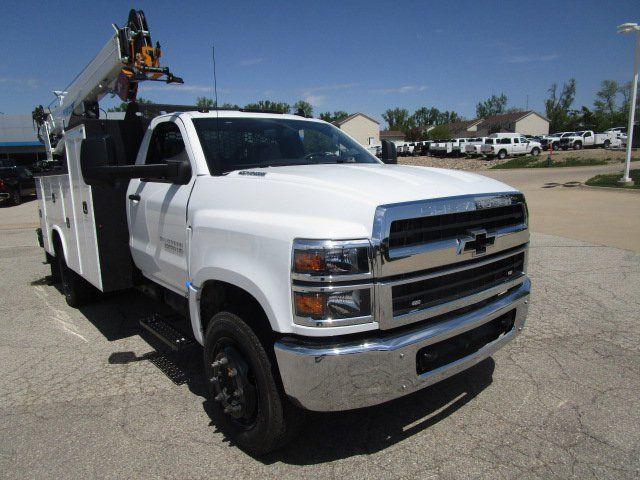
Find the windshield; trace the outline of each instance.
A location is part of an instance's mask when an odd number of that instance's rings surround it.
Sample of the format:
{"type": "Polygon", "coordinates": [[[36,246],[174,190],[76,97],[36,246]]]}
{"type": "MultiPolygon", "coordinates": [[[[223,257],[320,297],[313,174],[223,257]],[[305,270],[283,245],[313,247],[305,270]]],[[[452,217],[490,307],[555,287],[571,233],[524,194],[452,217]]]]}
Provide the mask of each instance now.
{"type": "Polygon", "coordinates": [[[569,136],[575,136],[575,132],[566,132],[561,135],[561,138],[569,136]]]}
{"type": "Polygon", "coordinates": [[[575,133],[576,136],[580,136],[584,135],[585,131],[579,131],[575,133]]]}
{"type": "Polygon", "coordinates": [[[207,118],[193,119],[207,162],[212,173],[223,173],[246,168],[273,167],[289,165],[298,165],[340,163],[381,163],[375,157],[337,128],[325,123],[309,121],[273,118],[207,118]]]}

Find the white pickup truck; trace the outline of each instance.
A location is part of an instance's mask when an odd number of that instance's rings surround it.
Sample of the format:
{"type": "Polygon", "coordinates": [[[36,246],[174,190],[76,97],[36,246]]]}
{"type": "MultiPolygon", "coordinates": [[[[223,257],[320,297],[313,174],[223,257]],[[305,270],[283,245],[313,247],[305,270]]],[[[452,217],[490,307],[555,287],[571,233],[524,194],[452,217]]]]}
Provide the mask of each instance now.
{"type": "Polygon", "coordinates": [[[530,140],[519,134],[515,133],[496,133],[489,136],[481,147],[482,154],[488,157],[496,157],[503,159],[509,156],[513,156],[530,154],[536,156],[540,154],[542,148],[540,142],[530,140]]]}
{"type": "Polygon", "coordinates": [[[488,137],[480,137],[478,138],[472,138],[468,139],[466,146],[465,144],[464,153],[468,156],[477,156],[482,155],[481,148],[483,143],[484,144],[488,137]]]}
{"type": "MultiPolygon", "coordinates": [[[[525,197],[509,185],[467,172],[382,163],[338,128],[322,121],[290,115],[221,110],[172,112],[147,120],[137,115],[124,120],[83,119],[63,132],[66,170],[37,177],[40,219],[39,239],[69,305],[78,306],[99,293],[135,288],[166,302],[181,316],[141,318],[141,325],[176,350],[193,340],[203,346],[204,370],[221,427],[238,446],[259,455],[272,450],[290,437],[305,410],[339,411],[379,404],[416,391],[466,369],[494,353],[523,330],[531,285],[526,275],[529,235],[525,197]]],[[[385,140],[382,151],[385,162],[395,162],[395,148],[385,140]]]]}
{"type": "Polygon", "coordinates": [[[611,131],[603,133],[595,133],[591,130],[573,132],[571,135],[562,136],[559,141],[559,146],[564,150],[572,149],[577,150],[590,147],[599,147],[608,148],[615,144],[619,144],[620,142],[617,137],[617,132],[611,131]]]}

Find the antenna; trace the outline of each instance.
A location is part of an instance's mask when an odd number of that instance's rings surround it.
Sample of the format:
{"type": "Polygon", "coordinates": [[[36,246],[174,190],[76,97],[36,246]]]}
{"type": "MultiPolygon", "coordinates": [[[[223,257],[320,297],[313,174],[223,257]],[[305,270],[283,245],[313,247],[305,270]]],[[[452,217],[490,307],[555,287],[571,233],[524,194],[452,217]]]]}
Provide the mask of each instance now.
{"type": "Polygon", "coordinates": [[[219,106],[218,102],[217,87],[217,79],[216,70],[215,49],[215,45],[212,45],[212,50],[213,68],[213,72],[214,92],[214,96],[216,110],[219,106]]]}
{"type": "Polygon", "coordinates": [[[526,106],[525,110],[529,110],[529,96],[527,93],[526,98],[526,106]]]}

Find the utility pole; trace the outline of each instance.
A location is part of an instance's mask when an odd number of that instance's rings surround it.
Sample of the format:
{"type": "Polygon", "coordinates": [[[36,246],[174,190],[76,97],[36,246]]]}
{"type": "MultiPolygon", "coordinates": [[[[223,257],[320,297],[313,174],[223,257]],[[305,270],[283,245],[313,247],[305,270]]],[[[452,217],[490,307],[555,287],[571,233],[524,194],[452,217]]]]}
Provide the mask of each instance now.
{"type": "Polygon", "coordinates": [[[624,174],[620,182],[624,184],[630,184],[633,182],[630,176],[630,168],[632,148],[633,138],[633,131],[635,120],[635,115],[637,95],[638,75],[638,71],[640,60],[640,26],[636,23],[626,23],[618,26],[618,33],[625,34],[636,33],[636,41],[634,61],[634,72],[631,89],[631,96],[627,137],[626,161],[624,174]]]}

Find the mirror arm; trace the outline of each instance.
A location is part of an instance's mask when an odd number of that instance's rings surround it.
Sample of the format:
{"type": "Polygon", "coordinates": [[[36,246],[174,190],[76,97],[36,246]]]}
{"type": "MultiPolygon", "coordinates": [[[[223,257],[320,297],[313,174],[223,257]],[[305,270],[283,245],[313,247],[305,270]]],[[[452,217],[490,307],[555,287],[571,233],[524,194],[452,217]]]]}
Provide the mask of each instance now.
{"type": "Polygon", "coordinates": [[[99,166],[91,168],[86,173],[88,177],[110,181],[121,179],[141,178],[150,177],[166,177],[173,171],[177,172],[177,166],[162,164],[150,164],[146,165],[128,165],[106,166],[99,166]]]}

